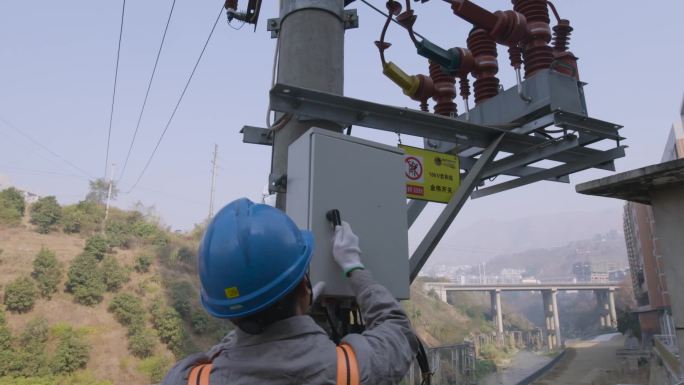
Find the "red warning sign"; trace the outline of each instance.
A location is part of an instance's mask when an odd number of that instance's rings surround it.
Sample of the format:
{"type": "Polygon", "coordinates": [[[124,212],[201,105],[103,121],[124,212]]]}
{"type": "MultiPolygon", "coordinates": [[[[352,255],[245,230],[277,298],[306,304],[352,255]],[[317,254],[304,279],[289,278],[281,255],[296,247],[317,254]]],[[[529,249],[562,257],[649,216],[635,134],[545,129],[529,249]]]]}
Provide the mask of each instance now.
{"type": "Polygon", "coordinates": [[[406,156],[405,159],[405,173],[406,177],[412,180],[416,181],[421,179],[423,174],[423,166],[421,160],[416,157],[412,156],[406,156]]]}

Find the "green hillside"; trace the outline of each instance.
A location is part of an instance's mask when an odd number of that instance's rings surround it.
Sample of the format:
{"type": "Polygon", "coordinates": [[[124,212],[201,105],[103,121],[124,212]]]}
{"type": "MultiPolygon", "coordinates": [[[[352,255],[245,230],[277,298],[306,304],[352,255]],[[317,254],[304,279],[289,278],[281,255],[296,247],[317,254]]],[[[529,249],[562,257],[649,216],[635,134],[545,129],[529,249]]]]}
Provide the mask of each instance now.
{"type": "MultiPolygon", "coordinates": [[[[0,194],[0,295],[4,309],[0,318],[0,384],[61,385],[145,384],[158,382],[171,364],[177,359],[190,353],[205,350],[220,340],[231,328],[230,323],[208,317],[198,302],[198,281],[196,271],[196,252],[202,227],[188,233],[175,233],[162,226],[152,211],[140,206],[130,212],[111,208],[106,225],[102,226],[103,206],[99,202],[85,201],[62,207],[51,197],[43,198],[29,207],[12,192],[0,194]]],[[[460,343],[471,334],[492,332],[487,302],[475,295],[458,297],[454,306],[439,301],[434,294],[423,292],[421,281],[411,289],[412,299],[403,303],[421,338],[430,346],[460,343]]]]}

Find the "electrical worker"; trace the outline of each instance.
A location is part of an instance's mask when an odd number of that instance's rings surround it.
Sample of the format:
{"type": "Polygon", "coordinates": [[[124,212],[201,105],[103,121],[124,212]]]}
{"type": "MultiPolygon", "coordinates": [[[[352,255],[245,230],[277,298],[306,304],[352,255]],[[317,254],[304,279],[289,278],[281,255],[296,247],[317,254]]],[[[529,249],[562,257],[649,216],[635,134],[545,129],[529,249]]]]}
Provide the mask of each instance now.
{"type": "Polygon", "coordinates": [[[226,335],[222,341],[207,352],[194,354],[177,363],[166,375],[162,385],[173,385],[314,384],[398,384],[408,370],[418,348],[418,342],[407,316],[390,292],[374,280],[362,264],[358,238],[345,221],[334,229],[333,257],[349,280],[367,328],[362,334],[347,334],[338,348],[308,314],[312,299],[311,283],[307,273],[314,245],[311,232],[298,229],[292,220],[278,209],[242,198],[232,202],[219,211],[207,227],[199,249],[199,272],[201,284],[201,301],[207,312],[216,317],[229,319],[238,328],[226,335]],[[339,362],[341,350],[351,360],[339,362]],[[357,379],[349,373],[357,371],[357,379]]]}

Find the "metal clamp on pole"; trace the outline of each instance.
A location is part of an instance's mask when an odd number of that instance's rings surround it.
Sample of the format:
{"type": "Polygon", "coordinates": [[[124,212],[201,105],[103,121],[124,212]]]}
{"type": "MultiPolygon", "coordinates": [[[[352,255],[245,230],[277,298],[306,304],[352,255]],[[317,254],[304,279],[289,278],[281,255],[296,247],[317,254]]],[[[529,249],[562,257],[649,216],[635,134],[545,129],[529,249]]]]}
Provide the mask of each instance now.
{"type": "Polygon", "coordinates": [[[344,25],[345,29],[351,29],[358,28],[359,24],[358,14],[356,9],[345,10],[337,4],[337,0],[295,0],[286,2],[281,10],[281,17],[268,19],[267,24],[267,31],[271,31],[271,38],[277,38],[283,21],[286,17],[295,12],[306,9],[318,9],[329,13],[337,17],[344,25]]]}

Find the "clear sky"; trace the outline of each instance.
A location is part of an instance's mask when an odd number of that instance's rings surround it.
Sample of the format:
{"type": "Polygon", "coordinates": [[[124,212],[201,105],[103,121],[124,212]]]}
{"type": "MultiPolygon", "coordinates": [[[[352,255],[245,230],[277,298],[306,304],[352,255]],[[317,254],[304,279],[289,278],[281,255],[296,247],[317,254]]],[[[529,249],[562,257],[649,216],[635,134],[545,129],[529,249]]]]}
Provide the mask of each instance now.
{"type": "MultiPolygon", "coordinates": [[[[0,173],[20,187],[44,195],[55,194],[61,203],[75,202],[86,196],[88,177],[102,177],[105,166],[105,151],[121,6],[121,0],[97,1],[88,0],[46,1],[1,0],[0,5],[0,116],[82,170],[71,167],[0,121],[0,173]]],[[[219,147],[219,166],[216,187],[216,207],[242,196],[260,199],[269,172],[270,148],[242,143],[239,131],[244,124],[264,126],[275,41],[265,29],[265,20],[278,14],[276,1],[265,1],[256,33],[249,25],[236,32],[222,18],[183,102],[151,166],[137,188],[129,194],[121,194],[115,205],[129,208],[136,200],[156,207],[166,224],[184,230],[207,217],[211,153],[215,142],[219,147]]],[[[570,48],[578,56],[581,79],[589,84],[585,89],[590,116],[624,125],[623,135],[627,137],[627,157],[616,161],[619,172],[659,161],[671,123],[678,115],[684,89],[684,53],[681,26],[684,2],[675,0],[641,3],[635,1],[555,0],[562,17],[570,19],[574,28],[570,48]]],[[[125,192],[140,172],[166,122],[223,1],[219,0],[178,0],[131,161],[120,185],[125,192]]],[[[121,168],[135,125],[170,5],[172,0],[127,1],[110,158],[121,168]]],[[[494,218],[504,220],[532,215],[619,208],[620,201],[576,195],[573,184],[610,174],[602,171],[586,171],[571,177],[571,185],[543,182],[469,202],[455,222],[455,228],[494,218]]],[[[359,1],[352,4],[359,12],[361,28],[347,31],[345,58],[345,95],[383,103],[416,108],[381,72],[375,44],[384,19],[359,1]]],[[[414,6],[418,15],[416,30],[442,46],[464,46],[470,25],[454,16],[446,3],[436,0],[414,6]]],[[[386,56],[412,73],[428,72],[425,60],[416,55],[405,32],[392,25],[387,38],[393,45],[386,56]]],[[[506,52],[500,48],[500,79],[507,88],[514,85],[514,73],[508,65],[506,52]]],[[[396,136],[357,127],[353,134],[396,145],[396,136]]],[[[417,225],[416,238],[437,214],[441,205],[431,204],[417,225]]],[[[510,8],[510,1],[478,1],[491,10],[510,8]]],[[[404,143],[420,145],[419,139],[404,137],[404,143]]],[[[385,1],[372,2],[382,7],[385,1]]]]}

